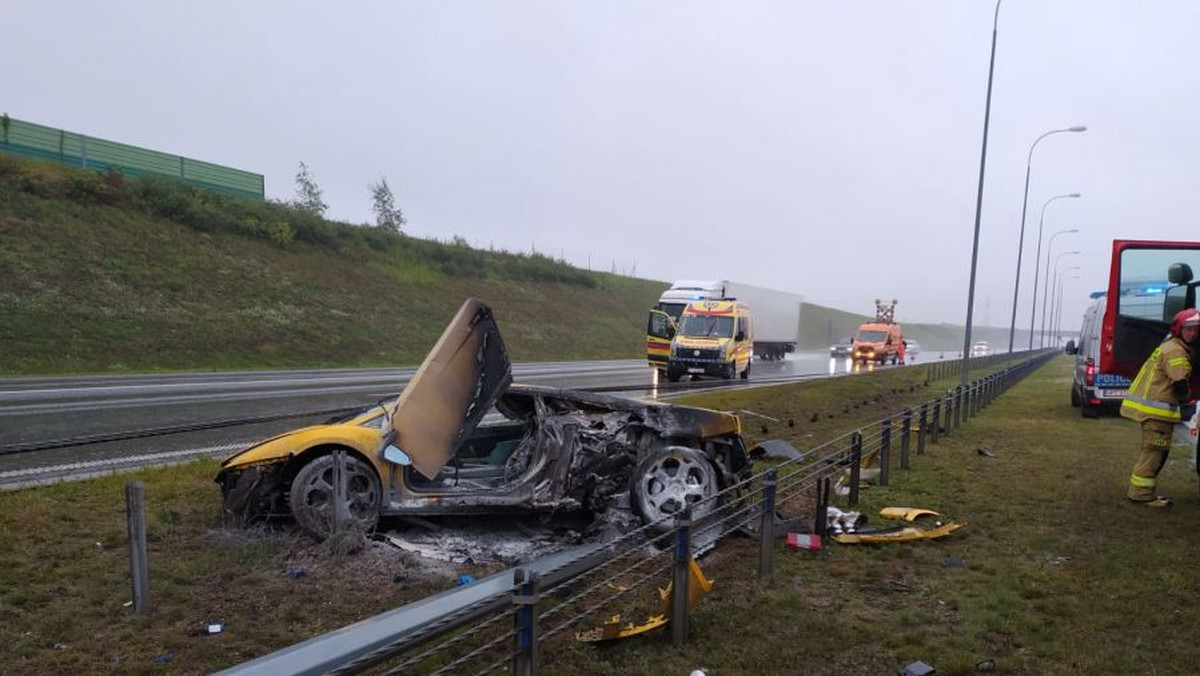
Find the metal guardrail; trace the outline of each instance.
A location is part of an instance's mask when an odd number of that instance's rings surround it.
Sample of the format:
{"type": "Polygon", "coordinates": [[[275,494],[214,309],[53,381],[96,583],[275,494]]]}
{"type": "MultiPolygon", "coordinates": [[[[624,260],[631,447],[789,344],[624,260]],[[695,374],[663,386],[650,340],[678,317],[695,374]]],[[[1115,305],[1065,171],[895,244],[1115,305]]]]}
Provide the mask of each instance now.
{"type": "MultiPolygon", "coordinates": [[[[646,524],[592,550],[565,552],[499,573],[473,585],[422,600],[223,671],[224,675],[354,673],[384,664],[388,675],[418,669],[423,673],[487,673],[501,669],[524,675],[538,673],[541,649],[546,643],[605,609],[619,608],[623,617],[651,617],[656,611],[669,617],[671,641],[682,644],[688,635],[689,560],[699,547],[711,547],[733,531],[755,530],[759,540],[759,579],[772,579],[777,507],[802,498],[814,500],[813,531],[824,536],[833,478],[847,469],[850,474],[848,504],[857,506],[861,459],[876,455],[880,467],[879,484],[890,483],[893,450],[900,452],[899,469],[909,470],[911,453],[923,454],[930,443],[935,445],[1059,351],[1040,350],[1013,355],[994,355],[970,360],[973,369],[986,369],[1015,358],[1020,360],[929,400],[876,421],[809,450],[805,456],[781,462],[692,506],[669,523],[646,524]],[[645,606],[646,593],[635,599],[632,594],[654,581],[670,579],[670,591],[664,604],[645,606]]],[[[951,377],[961,366],[960,360],[925,365],[930,381],[951,377]]]]}

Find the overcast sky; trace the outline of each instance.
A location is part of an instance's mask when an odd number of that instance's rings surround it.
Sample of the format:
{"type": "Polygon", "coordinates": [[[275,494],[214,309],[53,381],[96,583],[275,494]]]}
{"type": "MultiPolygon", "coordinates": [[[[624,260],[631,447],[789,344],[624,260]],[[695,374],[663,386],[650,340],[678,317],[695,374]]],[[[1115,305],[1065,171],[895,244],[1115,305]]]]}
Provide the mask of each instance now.
{"type": "MultiPolygon", "coordinates": [[[[0,109],[17,118],[263,173],[269,198],[291,199],[297,162],[308,163],[335,218],[358,223],[372,221],[367,183],[386,175],[416,237],[464,237],[474,245],[561,255],[574,264],[657,279],[724,278],[801,293],[810,301],[868,314],[875,298],[898,298],[900,321],[964,322],[994,2],[987,0],[816,2],[487,1],[357,2],[37,2],[6,3],[0,36],[0,109]]],[[[1034,139],[1046,130],[1087,124],[1088,132],[1044,138],[1034,154],[1018,325],[1027,325],[1039,213],[1050,196],[1081,191],[1083,198],[1057,200],[1046,209],[1045,235],[1076,227],[1053,242],[1064,269],[1078,264],[1080,279],[1065,282],[1067,324],[1076,323],[1089,291],[1104,288],[1113,238],[1198,239],[1200,2],[1179,1],[1009,0],[1001,7],[975,310],[976,324],[1009,325],[1027,154],[1034,139]]]]}

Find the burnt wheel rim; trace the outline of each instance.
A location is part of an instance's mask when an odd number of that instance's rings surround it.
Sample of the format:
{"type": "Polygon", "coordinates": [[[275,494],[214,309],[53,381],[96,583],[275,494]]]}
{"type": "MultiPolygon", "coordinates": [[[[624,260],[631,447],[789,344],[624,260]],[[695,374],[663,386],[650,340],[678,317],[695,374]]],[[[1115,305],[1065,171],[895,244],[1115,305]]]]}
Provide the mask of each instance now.
{"type": "Polygon", "coordinates": [[[715,493],[715,475],[705,459],[693,457],[689,454],[672,453],[663,456],[653,463],[640,479],[641,501],[650,517],[656,520],[675,516],[688,507],[693,507],[693,518],[697,517],[711,509],[711,502],[702,502],[715,493]]]}
{"type": "MultiPolygon", "coordinates": [[[[349,461],[345,466],[347,513],[351,519],[367,525],[375,518],[379,497],[379,491],[373,477],[366,468],[356,461],[349,461]]],[[[333,463],[329,462],[320,471],[314,472],[300,488],[301,506],[313,522],[331,524],[335,492],[333,463]]]]}

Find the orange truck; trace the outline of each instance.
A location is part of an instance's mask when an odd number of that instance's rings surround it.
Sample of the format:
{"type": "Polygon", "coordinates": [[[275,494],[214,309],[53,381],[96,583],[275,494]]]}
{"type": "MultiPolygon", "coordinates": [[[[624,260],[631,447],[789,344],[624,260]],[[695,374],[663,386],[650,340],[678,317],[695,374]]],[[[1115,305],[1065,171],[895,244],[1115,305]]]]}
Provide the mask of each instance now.
{"type": "Polygon", "coordinates": [[[893,365],[901,361],[900,351],[903,340],[902,327],[894,321],[894,313],[897,300],[893,299],[888,305],[876,298],[876,316],[874,321],[864,323],[859,326],[854,337],[852,356],[856,363],[876,362],[882,364],[890,361],[893,365]]]}

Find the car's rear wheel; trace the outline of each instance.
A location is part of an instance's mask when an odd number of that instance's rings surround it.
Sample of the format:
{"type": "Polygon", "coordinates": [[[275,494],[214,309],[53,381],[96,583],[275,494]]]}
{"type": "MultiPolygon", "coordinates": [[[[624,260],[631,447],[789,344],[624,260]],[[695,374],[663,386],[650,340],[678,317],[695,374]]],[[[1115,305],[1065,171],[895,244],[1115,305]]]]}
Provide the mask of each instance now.
{"type": "Polygon", "coordinates": [[[673,518],[691,506],[693,520],[703,518],[718,507],[715,497],[719,490],[719,481],[716,469],[704,454],[696,449],[680,446],[670,446],[650,454],[639,463],[631,478],[631,492],[635,507],[644,522],[659,531],[669,530],[673,525],[673,518]]]}
{"type": "MultiPolygon", "coordinates": [[[[333,510],[335,501],[334,462],[333,454],[325,454],[314,459],[303,466],[292,481],[289,500],[292,515],[299,527],[318,540],[323,540],[333,532],[333,510]]],[[[374,528],[379,519],[382,493],[379,479],[372,467],[357,457],[347,453],[345,463],[346,496],[344,501],[347,522],[367,533],[374,528]]]]}
{"type": "Polygon", "coordinates": [[[1076,387],[1075,388],[1073,384],[1071,388],[1071,394],[1070,399],[1072,407],[1081,407],[1082,401],[1080,395],[1076,387]]]}

